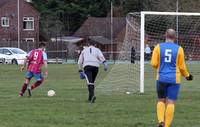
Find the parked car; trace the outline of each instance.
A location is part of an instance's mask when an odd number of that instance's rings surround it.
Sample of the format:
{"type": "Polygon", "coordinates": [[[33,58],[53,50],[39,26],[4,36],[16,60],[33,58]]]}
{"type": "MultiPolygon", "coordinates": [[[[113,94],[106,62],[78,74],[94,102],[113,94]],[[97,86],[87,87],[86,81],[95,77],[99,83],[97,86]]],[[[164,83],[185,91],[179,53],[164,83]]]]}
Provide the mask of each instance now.
{"type": "Polygon", "coordinates": [[[21,49],[17,48],[9,47],[1,47],[0,50],[0,59],[3,59],[4,61],[4,63],[9,64],[18,64],[16,65],[20,64],[23,64],[25,59],[27,55],[27,53],[21,49]]]}

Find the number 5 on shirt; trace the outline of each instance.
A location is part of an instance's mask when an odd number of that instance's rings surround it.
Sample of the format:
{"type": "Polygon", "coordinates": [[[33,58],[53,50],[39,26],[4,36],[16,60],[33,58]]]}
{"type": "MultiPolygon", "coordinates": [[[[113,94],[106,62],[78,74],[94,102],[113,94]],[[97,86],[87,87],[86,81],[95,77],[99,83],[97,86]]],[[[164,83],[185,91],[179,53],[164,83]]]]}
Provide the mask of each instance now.
{"type": "Polygon", "coordinates": [[[170,49],[166,49],[165,52],[165,61],[166,63],[170,63],[171,62],[172,54],[172,50],[170,49]]]}

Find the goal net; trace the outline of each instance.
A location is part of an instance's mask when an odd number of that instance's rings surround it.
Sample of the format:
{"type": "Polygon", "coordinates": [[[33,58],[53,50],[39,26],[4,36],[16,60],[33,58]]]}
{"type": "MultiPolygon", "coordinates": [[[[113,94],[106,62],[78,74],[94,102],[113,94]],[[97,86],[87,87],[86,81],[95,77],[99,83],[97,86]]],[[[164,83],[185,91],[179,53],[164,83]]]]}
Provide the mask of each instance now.
{"type": "MultiPolygon", "coordinates": [[[[126,21],[126,31],[123,44],[120,47],[120,52],[115,63],[110,71],[105,78],[101,82],[98,87],[104,91],[104,92],[109,91],[109,92],[114,91],[127,92],[125,91],[135,92],[140,91],[142,94],[144,91],[144,87],[149,90],[155,88],[151,86],[155,83],[155,70],[152,69],[150,65],[150,58],[148,58],[152,56],[145,52],[147,45],[153,52],[153,49],[157,44],[165,41],[164,34],[167,29],[172,28],[177,31],[177,38],[176,43],[180,45],[184,48],[186,60],[193,64],[197,63],[200,58],[200,49],[199,51],[200,43],[200,13],[190,13],[168,12],[143,12],[139,13],[131,13],[127,14],[126,21]]],[[[189,69],[194,73],[199,73],[195,70],[198,69],[193,67],[193,68],[189,69]]]]}

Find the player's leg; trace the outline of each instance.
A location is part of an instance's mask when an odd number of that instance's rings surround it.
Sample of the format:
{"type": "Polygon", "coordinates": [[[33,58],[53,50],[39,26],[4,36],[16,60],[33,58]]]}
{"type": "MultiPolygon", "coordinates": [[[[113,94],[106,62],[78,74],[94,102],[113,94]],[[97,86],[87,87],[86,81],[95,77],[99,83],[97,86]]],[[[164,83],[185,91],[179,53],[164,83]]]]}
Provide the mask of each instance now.
{"type": "Polygon", "coordinates": [[[33,85],[32,83],[31,90],[32,90],[38,87],[42,84],[44,79],[42,74],[40,73],[36,74],[34,74],[34,79],[35,77],[36,81],[33,85]]]}
{"type": "Polygon", "coordinates": [[[92,70],[92,81],[94,84],[95,81],[99,70],[98,67],[94,67],[92,70]]]}
{"type": "MultiPolygon", "coordinates": [[[[98,72],[98,67],[93,67],[92,70],[92,83],[94,84],[95,83],[95,80],[97,76],[98,72]]],[[[93,96],[91,100],[92,103],[94,103],[96,99],[95,92],[95,85],[94,85],[93,86],[92,93],[93,91],[93,96]]]]}
{"type": "Polygon", "coordinates": [[[151,60],[151,54],[148,54],[148,61],[151,60]]]}
{"type": "Polygon", "coordinates": [[[85,68],[84,66],[84,71],[85,75],[88,88],[88,94],[89,92],[88,101],[91,101],[92,97],[93,97],[94,93],[93,94],[94,84],[92,82],[92,71],[91,66],[86,66],[85,68]]]}
{"type": "Polygon", "coordinates": [[[23,95],[25,92],[27,88],[29,83],[30,83],[31,78],[33,77],[33,73],[28,71],[27,71],[25,75],[25,80],[23,85],[22,86],[21,90],[19,94],[19,96],[23,96],[23,95]]]}
{"type": "Polygon", "coordinates": [[[170,127],[173,120],[175,108],[175,102],[177,99],[180,87],[180,85],[178,84],[173,84],[169,86],[167,92],[168,90],[167,96],[168,100],[167,98],[167,105],[165,115],[165,126],[163,127],[170,127]]]}
{"type": "Polygon", "coordinates": [[[173,100],[167,100],[167,103],[165,115],[165,126],[163,127],[170,127],[171,124],[173,120],[175,107],[174,102],[173,100]]]}
{"type": "Polygon", "coordinates": [[[165,113],[166,101],[167,93],[166,95],[167,89],[167,84],[159,82],[158,80],[157,83],[157,92],[158,100],[156,109],[157,109],[158,126],[159,127],[164,127],[165,113]]]}
{"type": "Polygon", "coordinates": [[[32,96],[32,90],[38,87],[42,84],[44,78],[43,77],[41,73],[37,74],[33,74],[36,80],[37,81],[33,84],[32,85],[32,86],[28,88],[28,92],[29,96],[32,96]]]}

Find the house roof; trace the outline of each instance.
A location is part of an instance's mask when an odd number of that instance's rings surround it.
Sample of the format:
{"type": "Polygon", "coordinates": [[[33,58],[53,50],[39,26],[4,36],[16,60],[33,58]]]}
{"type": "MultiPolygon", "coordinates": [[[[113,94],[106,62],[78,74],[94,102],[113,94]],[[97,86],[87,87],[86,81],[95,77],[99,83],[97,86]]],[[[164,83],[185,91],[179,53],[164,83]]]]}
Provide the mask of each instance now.
{"type": "Polygon", "coordinates": [[[59,42],[60,41],[64,42],[75,43],[79,42],[83,40],[83,38],[76,37],[70,36],[64,36],[62,37],[57,37],[57,39],[55,38],[51,38],[51,41],[55,42],[58,41],[59,42]]]}
{"type": "MultiPolygon", "coordinates": [[[[15,0],[0,0],[0,7],[2,7],[9,2],[13,2],[15,0]]],[[[22,2],[23,2],[30,7],[39,15],[40,13],[32,6],[31,5],[31,4],[23,0],[22,2]]]]}
{"type": "Polygon", "coordinates": [[[11,0],[0,0],[0,7],[4,6],[4,5],[10,1],[11,0]]]}
{"type": "Polygon", "coordinates": [[[40,12],[35,8],[34,8],[30,2],[24,1],[24,5],[25,4],[31,8],[33,9],[33,11],[39,15],[40,15],[40,12]]]}
{"type": "Polygon", "coordinates": [[[111,44],[110,39],[108,39],[102,36],[92,36],[88,38],[98,43],[103,44],[110,44],[110,42],[111,44]]]}
{"type": "MultiPolygon", "coordinates": [[[[107,38],[110,39],[111,35],[111,21],[110,17],[89,17],[83,24],[75,33],[74,36],[84,37],[93,36],[102,36],[107,38]]],[[[114,17],[113,20],[113,38],[117,37],[118,33],[125,27],[126,23],[125,17],[114,17]]]]}
{"type": "MultiPolygon", "coordinates": [[[[90,36],[89,39],[96,42],[100,44],[107,45],[107,44],[111,44],[111,43],[110,39],[107,38],[103,36],[90,36]]],[[[115,44],[114,41],[113,44],[115,44]]]]}

